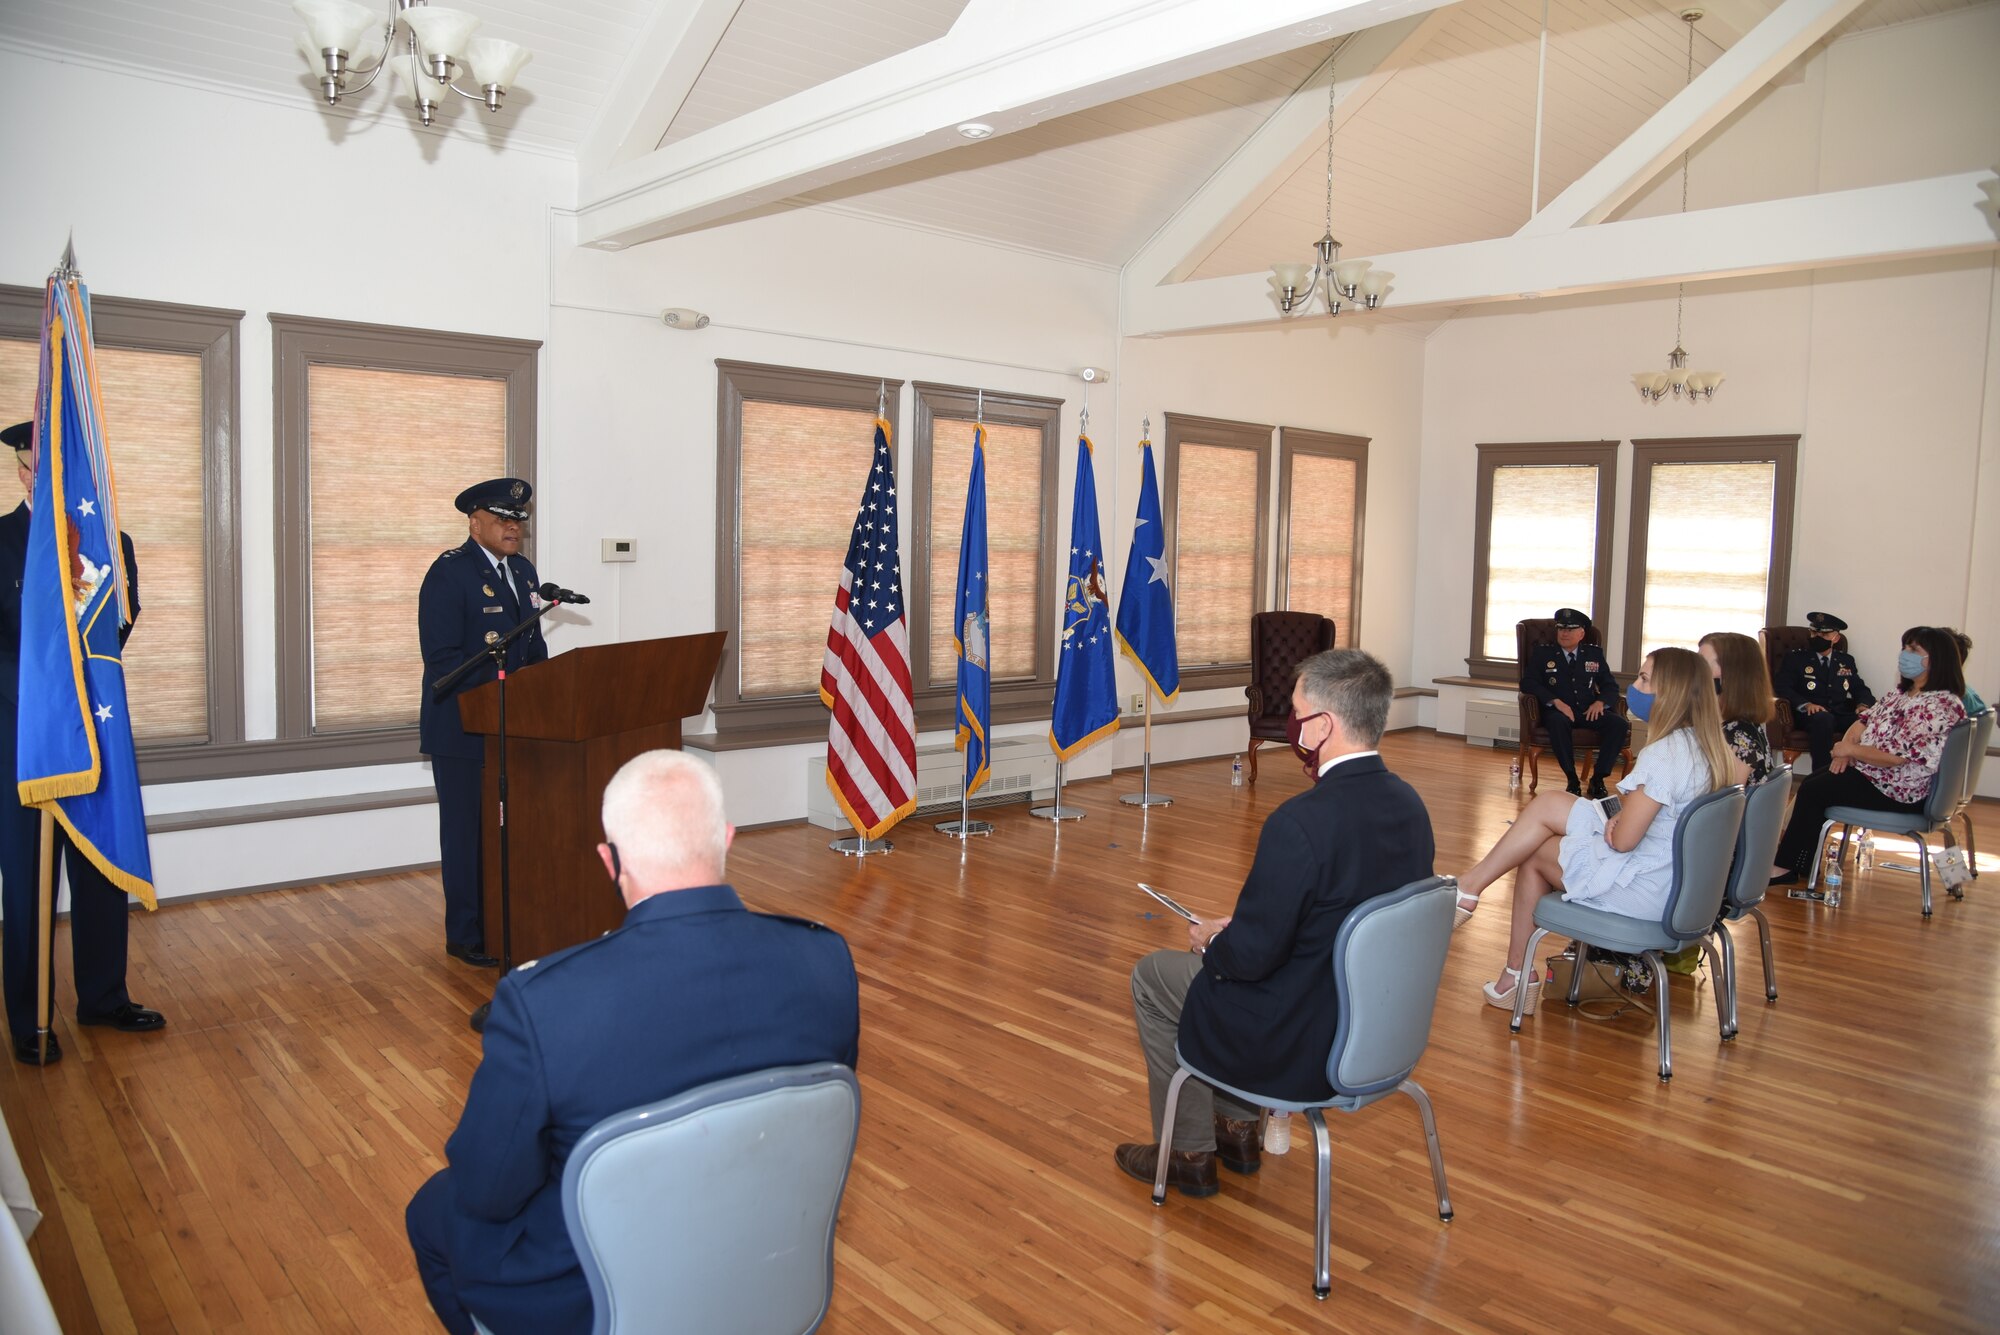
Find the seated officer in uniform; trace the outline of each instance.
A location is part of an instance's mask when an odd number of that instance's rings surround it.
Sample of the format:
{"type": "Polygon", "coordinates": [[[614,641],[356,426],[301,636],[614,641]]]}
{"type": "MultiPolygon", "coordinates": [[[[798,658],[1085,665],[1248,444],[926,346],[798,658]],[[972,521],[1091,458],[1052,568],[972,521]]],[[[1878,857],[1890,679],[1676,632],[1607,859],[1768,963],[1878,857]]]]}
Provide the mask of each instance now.
{"type": "Polygon", "coordinates": [[[1832,746],[1846,734],[1862,709],[1875,703],[1875,698],[1860,675],[1853,656],[1835,649],[1848,623],[1825,612],[1809,612],[1806,619],[1814,634],[1808,649],[1790,651],[1781,664],[1774,686],[1776,693],[1789,703],[1795,720],[1807,731],[1813,772],[1822,772],[1831,762],[1832,746]]]}
{"type": "Polygon", "coordinates": [[[1576,770],[1573,729],[1579,724],[1596,729],[1600,738],[1588,794],[1593,799],[1607,796],[1605,781],[1630,739],[1630,726],[1617,708],[1621,693],[1599,645],[1583,642],[1590,623],[1585,613],[1573,608],[1562,608],[1555,611],[1556,643],[1534,646],[1521,666],[1520,689],[1540,701],[1540,720],[1550,736],[1550,750],[1565,774],[1569,794],[1584,792],[1576,770]]]}
{"type": "MultiPolygon", "coordinates": [[[[468,516],[468,540],[435,558],[420,587],[418,610],[424,677],[420,700],[420,750],[431,759],[440,823],[441,871],[446,908],[447,954],[477,967],[495,967],[499,961],[486,951],[481,879],[481,823],[484,738],[463,731],[457,696],[497,677],[491,664],[467,674],[444,699],[435,699],[430,685],[479,654],[543,605],[536,570],[520,552],[533,487],[519,478],[498,478],[470,487],[456,496],[455,507],[468,516]]],[[[505,652],[509,672],[546,660],[549,652],[538,624],[510,644],[505,652]]]]}
{"type": "Polygon", "coordinates": [[[809,921],[750,912],[722,877],[732,835],[714,769],[682,752],[659,750],[631,759],[612,779],[603,796],[601,860],[628,909],[623,926],[599,938],[523,965],[499,981],[484,1034],[484,1057],[473,1077],[460,1123],[444,1147],[449,1166],[423,1184],[407,1209],[407,1228],[427,1295],[447,1330],[470,1335],[473,1314],[496,1335],[590,1330],[592,1301],[565,1223],[561,1185],[567,1158],[581,1137],[603,1118],[727,1077],[773,1067],[831,1061],[854,1066],[858,1042],[858,982],[849,950],[840,935],[809,921]]]}

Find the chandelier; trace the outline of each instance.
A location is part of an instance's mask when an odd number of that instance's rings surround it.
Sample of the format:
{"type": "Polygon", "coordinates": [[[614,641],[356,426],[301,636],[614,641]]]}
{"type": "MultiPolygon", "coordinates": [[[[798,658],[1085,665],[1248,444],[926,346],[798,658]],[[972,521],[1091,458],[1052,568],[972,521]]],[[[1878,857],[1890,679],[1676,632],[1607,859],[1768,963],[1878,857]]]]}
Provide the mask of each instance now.
{"type": "Polygon", "coordinates": [[[473,14],[428,4],[428,0],[391,0],[387,25],[381,25],[378,12],[351,0],[294,0],[293,9],[308,26],[298,45],[317,76],[327,105],[337,105],[344,95],[361,93],[388,68],[425,126],[431,125],[447,90],[484,105],[489,112],[499,112],[506,92],[532,53],[514,42],[473,36],[481,21],[473,14]],[[456,82],[462,73],[468,77],[471,91],[456,82]],[[350,87],[350,76],[366,76],[350,87]],[[399,24],[403,47],[398,51],[399,24]]]}
{"type": "Polygon", "coordinates": [[[1381,269],[1372,269],[1368,260],[1339,260],[1341,243],[1334,238],[1332,228],[1333,164],[1337,43],[1329,57],[1326,169],[1326,232],[1314,246],[1315,259],[1310,262],[1282,262],[1273,264],[1271,281],[1282,312],[1288,315],[1305,308],[1317,295],[1324,303],[1328,316],[1338,316],[1344,301],[1375,309],[1382,299],[1394,275],[1381,269]]]}
{"type": "MultiPolygon", "coordinates": [[[[1685,286],[1684,282],[1677,285],[1676,320],[1676,344],[1668,356],[1666,371],[1644,371],[1633,374],[1632,382],[1644,400],[1657,403],[1671,393],[1677,399],[1684,397],[1690,402],[1710,400],[1725,375],[1720,372],[1687,370],[1688,355],[1683,346],[1682,331],[1685,286]]],[[[1679,15],[1687,26],[1688,37],[1685,85],[1692,82],[1692,66],[1695,23],[1703,17],[1704,10],[1689,7],[1679,15]]],[[[1683,153],[1681,168],[1681,214],[1687,213],[1690,146],[1683,153]]]]}

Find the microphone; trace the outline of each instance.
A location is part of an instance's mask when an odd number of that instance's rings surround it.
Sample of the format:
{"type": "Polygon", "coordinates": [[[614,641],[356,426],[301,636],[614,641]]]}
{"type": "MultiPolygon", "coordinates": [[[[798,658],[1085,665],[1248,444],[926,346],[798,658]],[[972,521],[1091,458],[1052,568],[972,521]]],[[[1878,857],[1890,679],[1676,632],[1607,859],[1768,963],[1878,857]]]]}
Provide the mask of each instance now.
{"type": "Polygon", "coordinates": [[[537,591],[542,598],[551,602],[578,605],[590,604],[591,598],[563,588],[552,582],[541,584],[537,591]]]}

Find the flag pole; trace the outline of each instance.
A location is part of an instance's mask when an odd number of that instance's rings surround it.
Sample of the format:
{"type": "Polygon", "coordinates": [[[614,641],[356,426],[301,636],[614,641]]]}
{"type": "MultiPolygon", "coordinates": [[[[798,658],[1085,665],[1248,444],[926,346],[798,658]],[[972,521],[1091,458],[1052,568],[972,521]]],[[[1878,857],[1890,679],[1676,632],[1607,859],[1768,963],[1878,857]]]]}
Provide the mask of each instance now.
{"type": "Polygon", "coordinates": [[[1142,691],[1144,703],[1144,746],[1142,764],[1142,787],[1140,793],[1121,795],[1120,800],[1124,804],[1142,807],[1169,806],[1174,801],[1171,797],[1152,793],[1150,789],[1151,741],[1153,711],[1152,691],[1142,691]]]}
{"type": "Polygon", "coordinates": [[[1064,762],[1058,758],[1056,765],[1055,797],[1052,805],[1030,808],[1031,816],[1057,822],[1083,819],[1088,814],[1082,809],[1063,805],[1062,796],[1064,781],[1064,762]]]}
{"type": "Polygon", "coordinates": [[[38,878],[38,979],[36,991],[38,1064],[47,1065],[51,1028],[53,974],[52,959],[52,922],[54,891],[54,818],[51,810],[45,806],[40,810],[40,834],[38,878]]]}

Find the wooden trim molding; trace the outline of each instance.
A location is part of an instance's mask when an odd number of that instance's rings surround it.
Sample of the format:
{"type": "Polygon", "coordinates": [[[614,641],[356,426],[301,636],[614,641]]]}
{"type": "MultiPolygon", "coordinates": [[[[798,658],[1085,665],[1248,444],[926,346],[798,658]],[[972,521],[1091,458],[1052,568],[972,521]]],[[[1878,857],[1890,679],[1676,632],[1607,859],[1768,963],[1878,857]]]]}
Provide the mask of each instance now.
{"type": "Polygon", "coordinates": [[[1596,544],[1593,571],[1593,605],[1588,611],[1593,620],[1601,624],[1609,613],[1612,547],[1619,442],[1614,439],[1588,442],[1478,443],[1470,646],[1466,661],[1469,675],[1499,682],[1518,679],[1518,664],[1514,659],[1489,657],[1484,650],[1490,558],[1494,474],[1501,467],[1586,465],[1598,468],[1596,544]]]}
{"type": "MultiPolygon", "coordinates": [[[[1178,566],[1178,467],[1182,442],[1251,451],[1257,458],[1257,499],[1252,612],[1268,609],[1270,502],[1273,428],[1267,425],[1169,412],[1165,414],[1160,502],[1169,564],[1174,573],[1173,585],[1178,606],[1180,584],[1178,566]]],[[[1190,665],[1184,659],[1179,672],[1182,691],[1245,686],[1249,684],[1249,626],[1246,619],[1244,630],[1244,659],[1227,663],[1190,665]]]]}

